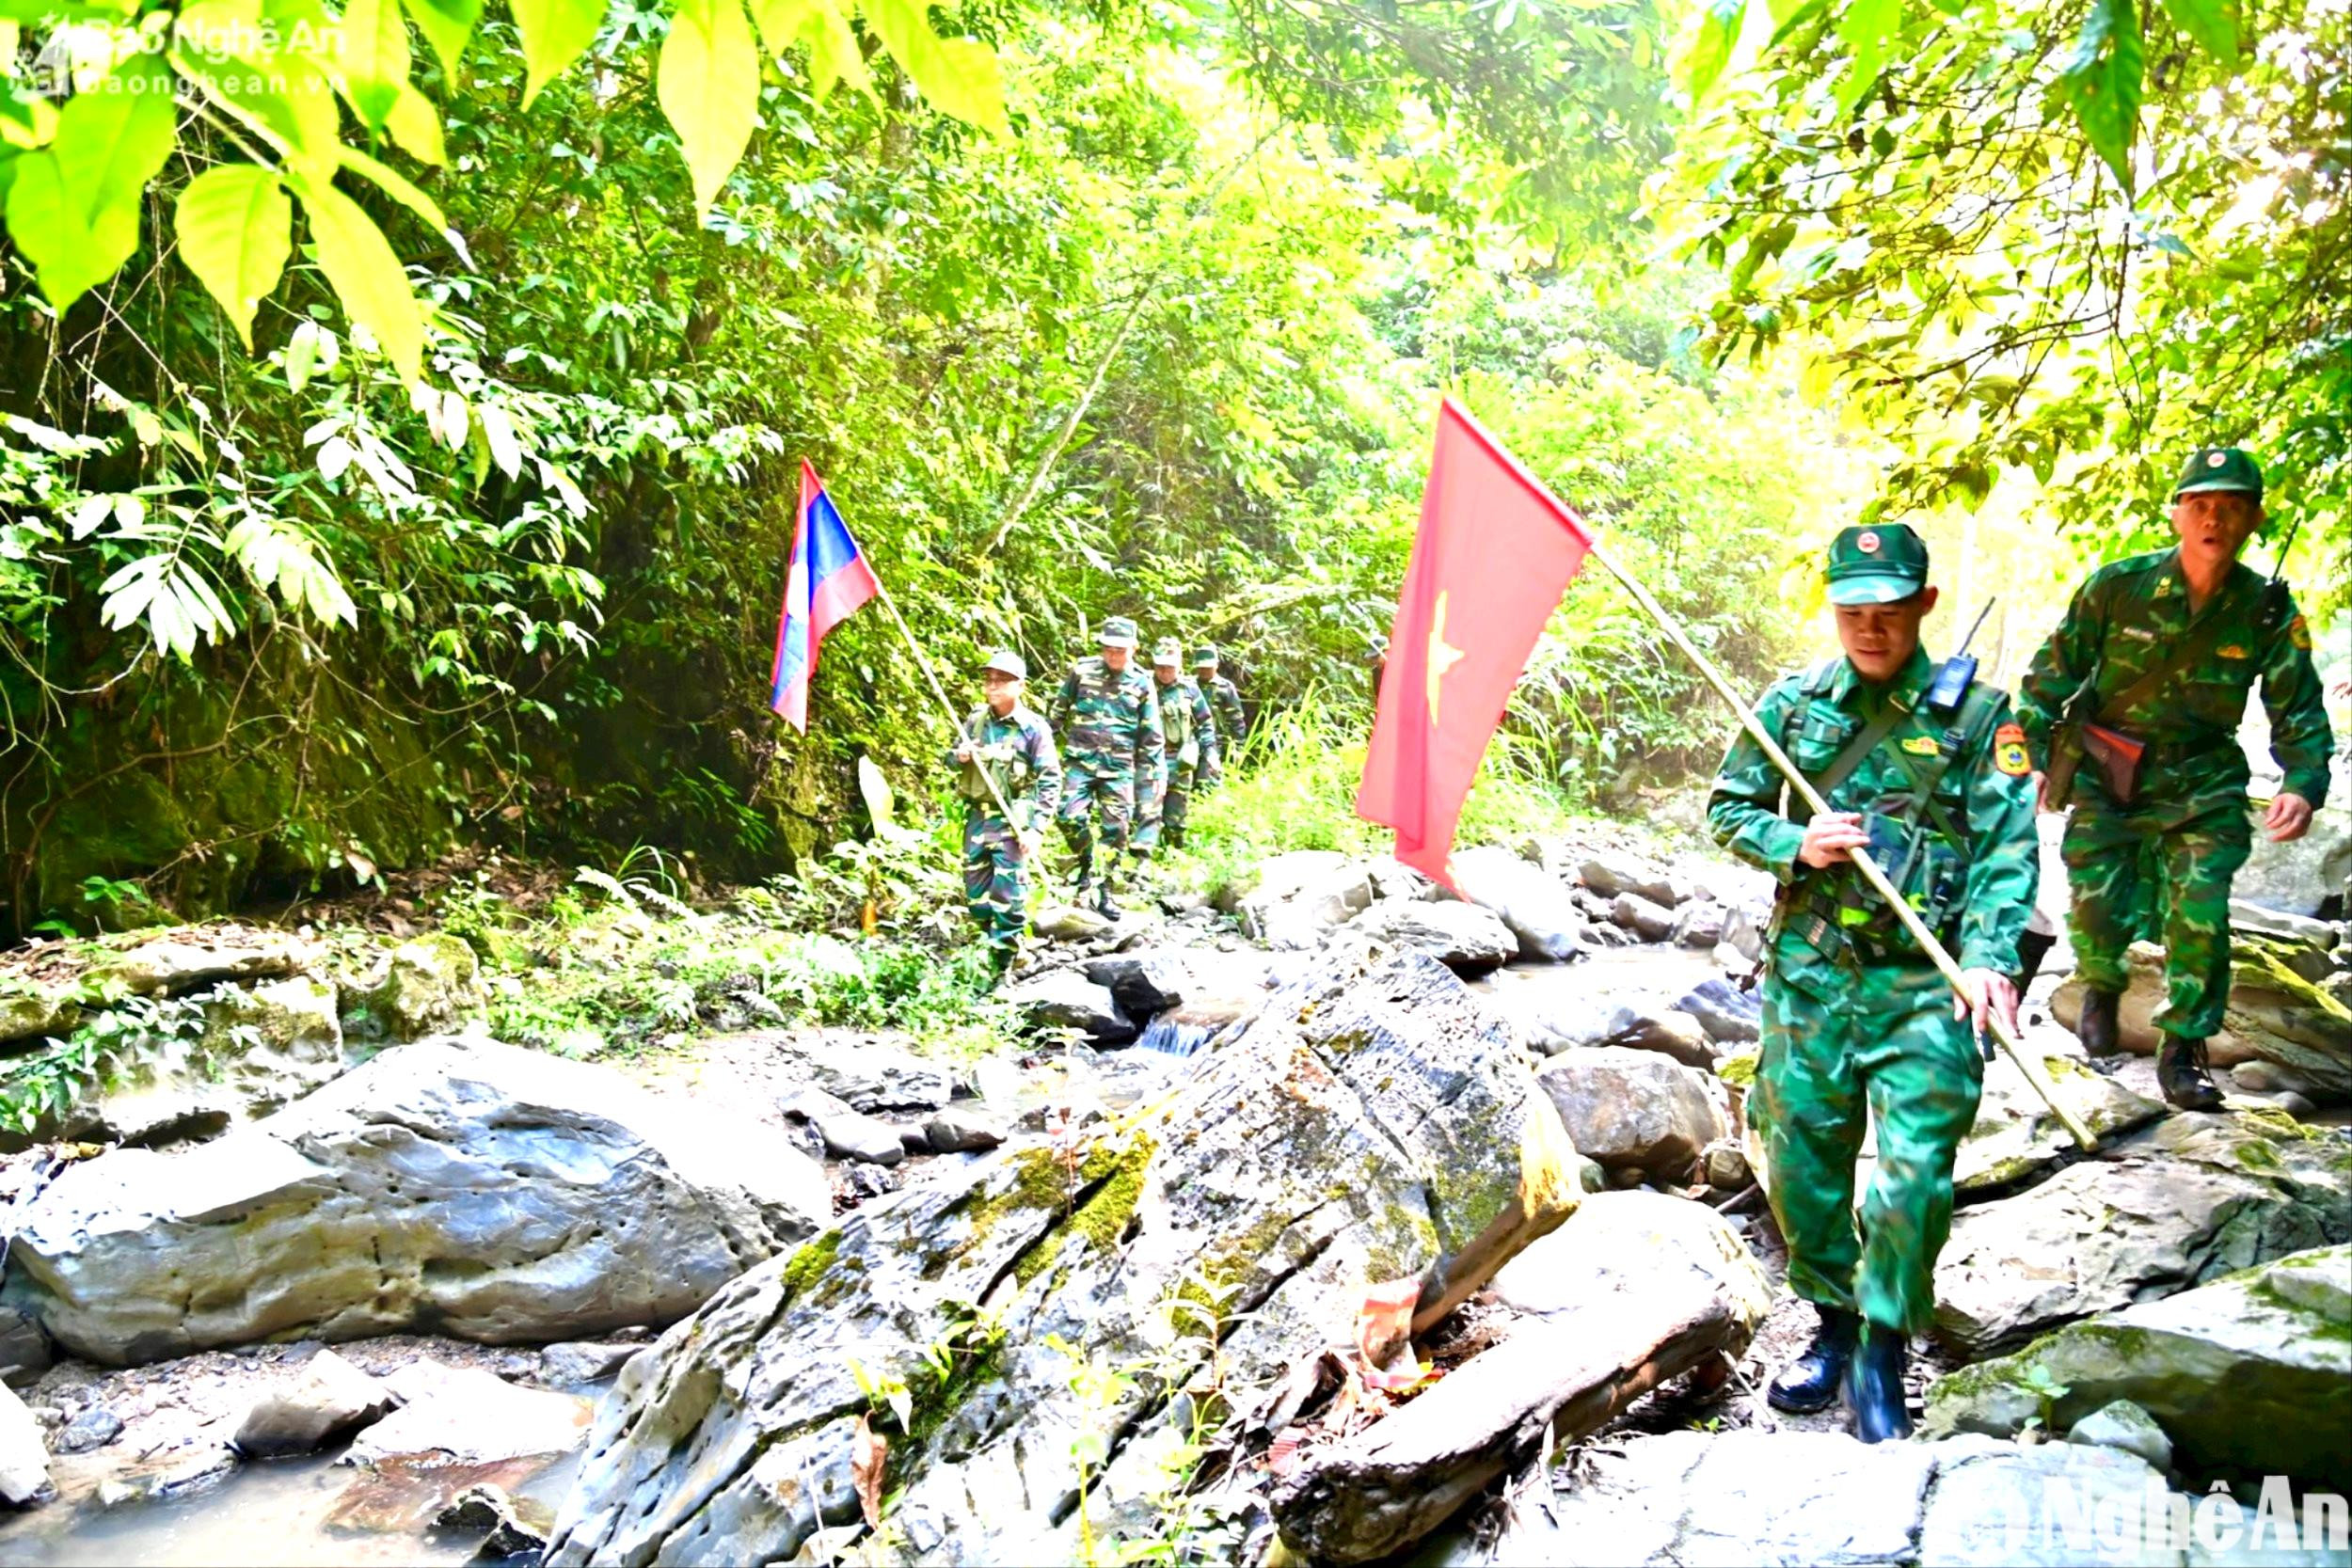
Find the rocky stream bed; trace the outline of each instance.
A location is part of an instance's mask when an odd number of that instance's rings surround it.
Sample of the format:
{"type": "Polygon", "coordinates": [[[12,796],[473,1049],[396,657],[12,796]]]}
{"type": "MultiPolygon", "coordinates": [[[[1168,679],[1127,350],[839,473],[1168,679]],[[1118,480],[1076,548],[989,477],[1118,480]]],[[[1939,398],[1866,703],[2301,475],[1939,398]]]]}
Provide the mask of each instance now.
{"type": "Polygon", "coordinates": [[[2352,947],[2341,924],[2249,906],[2221,1114],[2169,1115],[2143,1056],[2090,1062],[2073,1040],[2062,949],[2028,997],[2028,1048],[2104,1147],[2080,1156],[2007,1062],[1991,1068],[1915,1384],[1921,1439],[1869,1450],[1821,1418],[1772,1414],[1759,1392],[1812,1321],[1788,1293],[1740,1100],[1756,1057],[1754,967],[1771,884],[1746,869],[1599,838],[1464,851],[1461,902],[1392,863],[1287,854],[1206,898],[1175,893],[1116,922],[1058,909],[1009,989],[1034,1031],[1023,1051],[950,1066],[891,1036],[775,1026],[701,1036],[685,1050],[608,1067],[488,1040],[466,944],[428,933],[357,957],[294,933],[229,926],[119,943],[91,971],[68,974],[36,950],[0,995],[0,1050],[31,1050],[71,1016],[172,1006],[181,1041],[140,1081],[50,1118],[0,1164],[8,1248],[0,1332],[0,1552],[8,1561],[457,1561],[543,1554],[548,1562],[1095,1561],[1147,1548],[1191,1561],[2352,1561],[2324,1500],[2352,1484],[2352,947]],[[2220,1485],[2252,1519],[2271,1477],[2322,1523],[2316,1548],[2250,1559],[2167,1528],[2220,1485]]]}

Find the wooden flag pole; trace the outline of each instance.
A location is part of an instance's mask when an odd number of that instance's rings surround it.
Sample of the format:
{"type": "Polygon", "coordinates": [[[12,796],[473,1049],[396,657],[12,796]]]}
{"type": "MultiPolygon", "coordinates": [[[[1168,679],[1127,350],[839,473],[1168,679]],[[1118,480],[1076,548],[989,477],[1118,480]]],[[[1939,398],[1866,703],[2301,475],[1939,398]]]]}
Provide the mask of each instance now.
{"type": "MultiPolygon", "coordinates": [[[[1833,808],[1794,764],[1714,663],[1692,642],[1675,618],[1597,542],[1588,553],[1617,579],[1738,716],[1740,726],[1815,814],[1829,813],[1833,808]]],[[[1866,882],[1892,910],[1960,998],[1974,1003],[1957,961],[1865,849],[1853,848],[1849,854],[1866,882]]],[[[2099,1144],[2090,1130],[2058,1100],[2048,1081],[1998,1014],[1988,1008],[1987,1017],[1995,1039],[2060,1123],[2085,1151],[2095,1151],[2099,1144]]]]}

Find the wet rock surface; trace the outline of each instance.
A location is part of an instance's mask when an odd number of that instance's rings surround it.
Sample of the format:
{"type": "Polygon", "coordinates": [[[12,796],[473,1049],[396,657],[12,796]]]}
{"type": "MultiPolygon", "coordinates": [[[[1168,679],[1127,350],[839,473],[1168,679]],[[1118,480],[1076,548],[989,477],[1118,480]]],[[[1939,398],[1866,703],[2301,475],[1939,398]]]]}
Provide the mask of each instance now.
{"type": "Polygon", "coordinates": [[[816,1230],[831,1212],[818,1171],[753,1122],[720,1130],[709,1107],[689,1121],[605,1069],[500,1045],[421,1044],[398,1048],[232,1137],[170,1155],[123,1148],[70,1167],[30,1206],[12,1246],[9,1290],[61,1344],[101,1362],[132,1362],[300,1333],[342,1339],[428,1323],[492,1340],[546,1338],[675,1319],[747,1266],[816,1230]]]}

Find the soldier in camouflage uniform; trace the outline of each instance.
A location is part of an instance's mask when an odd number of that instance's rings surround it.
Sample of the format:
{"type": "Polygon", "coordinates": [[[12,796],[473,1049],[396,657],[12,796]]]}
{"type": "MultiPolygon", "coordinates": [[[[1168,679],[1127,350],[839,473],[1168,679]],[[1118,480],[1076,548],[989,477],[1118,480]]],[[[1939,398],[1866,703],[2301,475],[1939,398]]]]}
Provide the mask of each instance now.
{"type": "Polygon", "coordinates": [[[2252,847],[2247,800],[2249,769],[2236,735],[2258,675],[2282,782],[2265,816],[2266,836],[2280,843],[2301,836],[2328,788],[2331,738],[2306,625],[2281,582],[2269,582],[2236,559],[2262,521],[2262,473],[2249,454],[2230,447],[2194,452],[2176,483],[2171,519],[2177,546],[2112,562],[2090,575],[2020,687],[2019,711],[2032,754],[2047,759],[2052,744],[2069,745],[2069,712],[2146,745],[2130,800],[2118,800],[2099,767],[2080,766],[2066,800],[2044,802],[2053,810],[2074,805],[2061,846],[2072,895],[2068,927],[2086,991],[2078,1030],[2087,1049],[2102,1055],[2116,1049],[2119,999],[2127,983],[2126,948],[2138,936],[2162,936],[2168,999],[2153,1020],[2162,1034],[2158,1081],[2172,1104],[2209,1111],[2223,1101],[2205,1067],[2205,1042],[2222,1022],[2230,981],[2229,887],[2252,847]]]}
{"type": "Polygon", "coordinates": [[[985,702],[964,719],[949,760],[958,769],[958,793],[964,798],[963,866],[968,911],[979,927],[999,978],[1013,962],[1026,927],[1027,863],[1038,849],[1043,824],[1054,817],[1062,787],[1062,768],[1045,721],[1023,704],[1026,669],[1019,654],[998,650],[984,665],[985,702]]]}
{"type": "Polygon", "coordinates": [[[1774,683],[1757,705],[1758,721],[1825,795],[1833,810],[1811,817],[1745,731],[1736,736],[1713,785],[1708,816],[1717,840],[1781,880],[1764,972],[1761,1057],[1747,1113],[1767,1148],[1772,1204],[1789,1250],[1788,1283],[1820,1313],[1814,1344],[1772,1385],[1768,1397],[1781,1410],[1819,1411],[1844,1392],[1865,1442],[1909,1433],[1902,1385],[1907,1338],[1931,1324],[1933,1265],[1949,1230],[1956,1147],[1974,1122],[1982,1080],[1979,1040],[1988,1010],[2014,1024],[2017,952],[2036,881],[2033,800],[2022,736],[1999,689],[1979,685],[1949,708],[1924,700],[1935,669],[1918,644],[1918,624],[1934,603],[1924,542],[1900,524],[1843,530],[1830,550],[1829,589],[1845,656],[1774,683]],[[1957,1002],[1936,969],[1851,866],[1851,850],[1866,847],[1959,959],[1972,1000],[1957,1002]],[[1856,1230],[1852,1194],[1867,1112],[1877,1132],[1877,1161],[1856,1230]]]}
{"type": "Polygon", "coordinates": [[[1218,742],[1218,756],[1205,763],[1198,782],[1201,793],[1220,784],[1222,757],[1237,754],[1246,732],[1246,720],[1242,701],[1234,684],[1219,673],[1219,653],[1213,645],[1202,645],[1193,655],[1194,681],[1210,705],[1218,742]]]}
{"type": "Polygon", "coordinates": [[[1216,723],[1206,699],[1196,683],[1182,674],[1183,648],[1176,639],[1164,639],[1154,646],[1153,668],[1164,741],[1162,767],[1148,802],[1140,801],[1141,820],[1134,839],[1136,859],[1146,859],[1161,842],[1172,848],[1182,847],[1189,797],[1202,772],[1215,773],[1219,754],[1216,723]]]}
{"type": "Polygon", "coordinates": [[[1159,774],[1164,747],[1155,683],[1132,664],[1138,639],[1135,623],[1126,617],[1106,618],[1100,636],[1101,656],[1076,660],[1063,681],[1049,716],[1062,736],[1067,785],[1058,814],[1064,837],[1078,858],[1079,896],[1110,916],[1119,912],[1112,899],[1120,852],[1127,848],[1139,790],[1148,791],[1159,774]],[[1095,826],[1089,817],[1098,818],[1102,863],[1097,864],[1095,826]]]}

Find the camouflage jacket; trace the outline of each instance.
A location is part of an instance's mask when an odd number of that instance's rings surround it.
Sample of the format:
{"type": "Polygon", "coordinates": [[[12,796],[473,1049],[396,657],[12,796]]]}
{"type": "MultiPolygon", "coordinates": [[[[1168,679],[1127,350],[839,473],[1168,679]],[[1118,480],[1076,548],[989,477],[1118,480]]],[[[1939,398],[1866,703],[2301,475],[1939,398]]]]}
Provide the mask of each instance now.
{"type": "Polygon", "coordinates": [[[1066,676],[1049,712],[1054,726],[1061,735],[1068,767],[1093,774],[1123,776],[1138,782],[1156,778],[1164,756],[1164,740],[1155,683],[1151,673],[1133,666],[1114,673],[1099,656],[1077,659],[1066,676]]]}
{"type": "Polygon", "coordinates": [[[1241,743],[1246,729],[1246,721],[1242,700],[1234,684],[1220,673],[1211,676],[1201,689],[1214,716],[1221,751],[1231,751],[1241,743]]]}
{"type": "MultiPolygon", "coordinates": [[[[1947,845],[1964,867],[1953,951],[1961,966],[2012,974],[2038,882],[2038,842],[2027,757],[2004,693],[1980,685],[1955,722],[1918,706],[1936,668],[1921,650],[1883,688],[1865,683],[1843,657],[1815,671],[1783,676],[1759,700],[1756,717],[1810,778],[1824,772],[1845,746],[1893,701],[1903,715],[1846,779],[1825,793],[1833,810],[1881,813],[1928,826],[1943,841],[1938,817],[1965,842],[1947,845]],[[1916,780],[1940,763],[1932,814],[1911,810],[1916,780]]],[[[1783,779],[1744,730],[1736,735],[1712,786],[1708,814],[1714,837],[1740,858],[1772,872],[1783,884],[1768,960],[1775,974],[1816,995],[1832,995],[1859,977],[1862,960],[1832,941],[1825,946],[1802,914],[1815,907],[1869,909],[1878,899],[1850,864],[1816,869],[1797,860],[1804,830],[1781,808],[1783,779]]],[[[1904,941],[1901,967],[1925,967],[1930,961],[1904,941]]]]}
{"type": "MultiPolygon", "coordinates": [[[[2250,772],[2237,736],[2251,688],[2258,675],[2284,788],[2318,806],[2328,796],[2332,739],[2306,624],[2282,586],[2266,616],[2267,578],[2237,563],[2199,617],[2190,617],[2188,586],[2172,549],[2126,558],[2095,570],[2077,590],[2062,622],[2036,656],[2019,689],[2018,712],[2032,755],[2041,764],[2070,698],[2094,670],[2102,697],[2117,695],[2153,669],[2190,628],[2222,617],[2217,645],[2202,662],[2171,673],[2159,690],[2125,713],[2106,715],[2100,721],[2147,743],[2137,800],[2155,807],[2210,806],[2243,798],[2250,772]]],[[[2075,800],[2105,800],[2106,788],[2095,766],[2076,774],[2075,800]]]]}
{"type": "Polygon", "coordinates": [[[1058,804],[1063,782],[1061,764],[1050,731],[1042,717],[1022,704],[1000,719],[984,704],[975,708],[959,726],[959,744],[971,743],[976,751],[975,761],[958,762],[951,747],[946,759],[958,770],[957,792],[984,816],[994,818],[998,808],[981,775],[984,768],[1007,804],[1023,819],[1015,825],[1023,828],[1051,819],[1058,804]]]}
{"type": "Polygon", "coordinates": [[[1156,689],[1168,765],[1171,770],[1185,765],[1184,752],[1189,745],[1196,752],[1190,761],[1214,765],[1218,758],[1219,743],[1216,722],[1209,705],[1199,685],[1190,677],[1182,677],[1156,689]]]}

